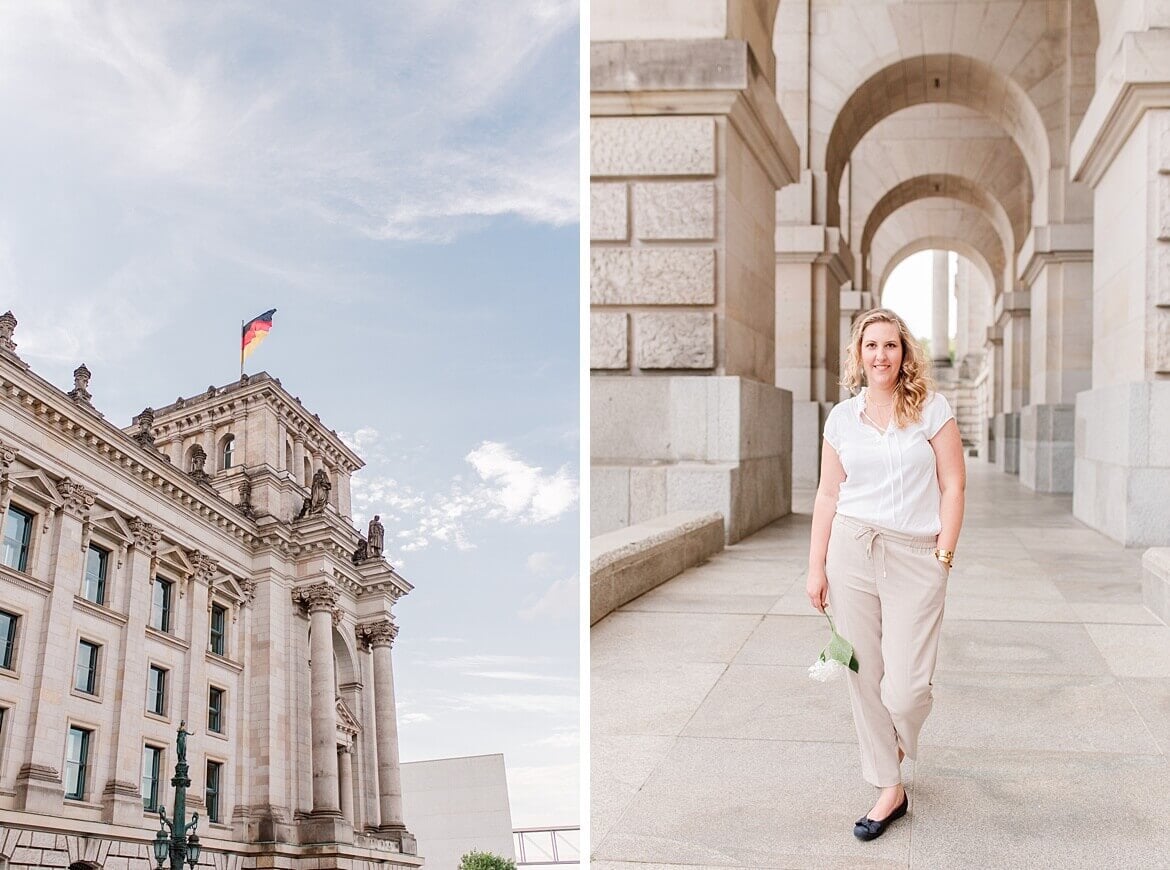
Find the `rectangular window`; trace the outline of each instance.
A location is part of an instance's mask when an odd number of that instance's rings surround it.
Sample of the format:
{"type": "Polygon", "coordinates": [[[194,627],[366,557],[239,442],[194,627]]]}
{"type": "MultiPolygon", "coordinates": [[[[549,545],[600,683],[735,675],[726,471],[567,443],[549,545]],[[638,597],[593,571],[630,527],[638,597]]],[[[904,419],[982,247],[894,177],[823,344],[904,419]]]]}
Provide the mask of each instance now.
{"type": "Polygon", "coordinates": [[[18,508],[9,506],[4,527],[3,554],[3,563],[9,567],[22,571],[27,571],[27,566],[33,521],[33,515],[18,508]]]}
{"type": "Polygon", "coordinates": [[[87,553],[86,571],[82,591],[82,597],[89,601],[101,605],[105,600],[105,590],[109,551],[91,544],[87,553]]]}
{"type": "Polygon", "coordinates": [[[17,629],[20,617],[6,611],[0,611],[0,667],[12,670],[14,665],[17,629]]]}
{"type": "Polygon", "coordinates": [[[221,822],[220,797],[222,763],[208,760],[206,769],[205,804],[209,822],[221,822]]]}
{"type": "Polygon", "coordinates": [[[150,625],[161,632],[171,632],[171,606],[173,583],[159,578],[155,578],[152,594],[152,604],[150,625]]]}
{"type": "Polygon", "coordinates": [[[159,792],[161,777],[163,749],[155,746],[146,745],[143,758],[141,789],[144,809],[148,811],[154,811],[158,808],[159,792]]]}
{"type": "Polygon", "coordinates": [[[224,690],[214,687],[209,688],[208,717],[208,731],[216,733],[223,733],[224,698],[225,694],[224,690]]]}
{"type": "Polygon", "coordinates": [[[97,688],[97,671],[100,646],[87,640],[80,640],[78,646],[74,688],[78,691],[92,695],[96,694],[97,688]]]}
{"type": "Polygon", "coordinates": [[[80,800],[84,798],[88,768],[91,731],[79,727],[73,726],[69,728],[67,738],[65,775],[65,798],[80,800]]]}
{"type": "Polygon", "coordinates": [[[166,705],[166,696],[167,670],[151,664],[148,673],[147,702],[147,710],[158,715],[165,715],[166,705]]]}
{"type": "Polygon", "coordinates": [[[210,651],[221,656],[225,655],[226,619],[226,608],[219,605],[213,605],[211,610],[210,631],[210,651]]]}

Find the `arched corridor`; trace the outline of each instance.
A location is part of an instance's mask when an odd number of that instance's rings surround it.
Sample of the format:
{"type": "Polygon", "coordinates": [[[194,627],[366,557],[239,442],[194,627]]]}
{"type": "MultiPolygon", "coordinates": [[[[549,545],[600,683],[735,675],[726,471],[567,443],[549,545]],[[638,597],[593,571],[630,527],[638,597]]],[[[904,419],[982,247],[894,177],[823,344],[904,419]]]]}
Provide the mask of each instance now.
{"type": "Polygon", "coordinates": [[[1163,817],[1170,800],[1170,631],[1141,603],[1141,554],[1086,528],[1071,516],[1071,497],[1033,494],[987,464],[972,463],[968,488],[970,506],[948,592],[931,718],[927,719],[918,761],[904,763],[911,803],[910,824],[894,828],[877,843],[859,843],[848,832],[872,793],[858,776],[858,751],[844,682],[813,684],[806,671],[828,638],[827,622],[811,609],[804,593],[810,517],[806,506],[621,608],[593,626],[591,643],[592,867],[629,870],[642,864],[753,867],[1164,867],[1170,839],[1163,817]]]}

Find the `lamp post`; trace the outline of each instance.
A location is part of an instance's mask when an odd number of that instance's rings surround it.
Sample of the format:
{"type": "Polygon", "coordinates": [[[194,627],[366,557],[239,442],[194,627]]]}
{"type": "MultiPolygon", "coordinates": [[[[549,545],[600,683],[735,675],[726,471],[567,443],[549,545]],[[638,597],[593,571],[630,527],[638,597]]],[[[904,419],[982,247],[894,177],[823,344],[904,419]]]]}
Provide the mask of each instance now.
{"type": "Polygon", "coordinates": [[[175,789],[173,813],[173,820],[167,819],[164,807],[159,806],[160,828],[153,843],[154,854],[158,870],[183,870],[184,861],[193,869],[199,861],[201,850],[199,839],[194,832],[198,821],[198,813],[194,813],[190,822],[185,823],[186,809],[186,790],[191,785],[186,758],[186,737],[193,733],[185,731],[185,720],[180,723],[177,738],[177,760],[174,777],[170,780],[175,789]],[[169,864],[164,864],[169,856],[169,864]]]}

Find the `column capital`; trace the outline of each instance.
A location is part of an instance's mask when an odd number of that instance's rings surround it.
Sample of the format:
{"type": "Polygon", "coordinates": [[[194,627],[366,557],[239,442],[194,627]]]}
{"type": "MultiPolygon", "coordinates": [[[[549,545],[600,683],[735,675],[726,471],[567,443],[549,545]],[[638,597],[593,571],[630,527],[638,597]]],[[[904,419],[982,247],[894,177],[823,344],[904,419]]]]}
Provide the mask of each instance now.
{"type": "Polygon", "coordinates": [[[210,579],[218,570],[218,562],[197,549],[188,553],[193,566],[192,580],[200,581],[207,583],[210,579]]]}
{"type": "Polygon", "coordinates": [[[69,477],[65,477],[55,486],[62,498],[64,510],[71,515],[83,519],[87,517],[95,501],[96,493],[77,483],[69,477]]]}
{"type": "Polygon", "coordinates": [[[130,520],[128,524],[133,537],[133,542],[132,546],[152,555],[161,539],[161,530],[148,522],[139,515],[130,520]]]}
{"type": "Polygon", "coordinates": [[[382,646],[391,647],[397,635],[399,627],[388,618],[372,622],[364,623],[357,626],[356,631],[358,640],[370,648],[382,646]]]}
{"type": "Polygon", "coordinates": [[[294,601],[300,604],[310,613],[321,611],[331,612],[336,609],[340,596],[339,590],[331,583],[323,581],[311,585],[294,589],[292,593],[294,601]]]}

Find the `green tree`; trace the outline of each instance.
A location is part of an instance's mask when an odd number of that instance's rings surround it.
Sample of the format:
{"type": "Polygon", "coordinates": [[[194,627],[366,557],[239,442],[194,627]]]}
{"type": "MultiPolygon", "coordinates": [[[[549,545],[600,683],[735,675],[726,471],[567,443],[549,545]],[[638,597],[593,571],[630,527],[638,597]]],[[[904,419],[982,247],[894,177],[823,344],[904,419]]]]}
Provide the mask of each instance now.
{"type": "Polygon", "coordinates": [[[463,855],[458,870],[516,870],[515,862],[489,852],[480,852],[474,850],[463,855]]]}

